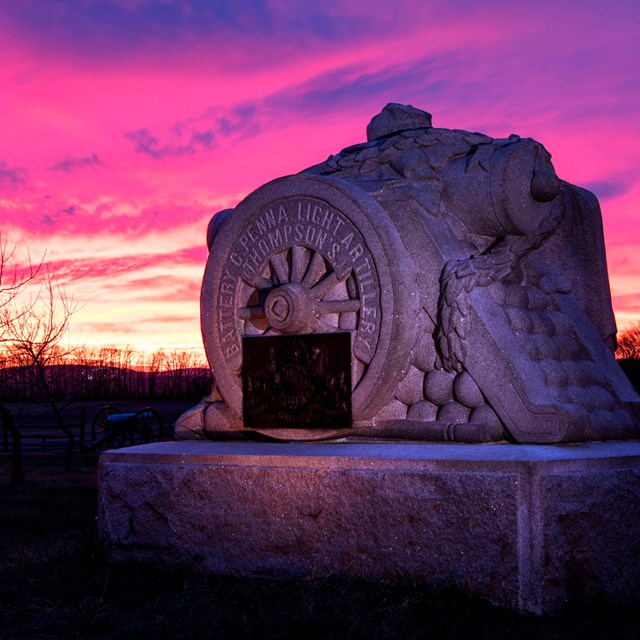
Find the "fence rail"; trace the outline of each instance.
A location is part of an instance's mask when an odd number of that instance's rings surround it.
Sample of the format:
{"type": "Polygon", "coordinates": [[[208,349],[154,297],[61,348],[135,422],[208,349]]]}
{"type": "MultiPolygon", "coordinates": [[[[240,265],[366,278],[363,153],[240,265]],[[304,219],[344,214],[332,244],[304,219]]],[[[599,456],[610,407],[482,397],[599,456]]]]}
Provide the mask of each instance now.
{"type": "MultiPolygon", "coordinates": [[[[33,451],[42,451],[65,450],[68,445],[68,438],[63,434],[57,433],[43,432],[43,431],[31,433],[28,430],[22,429],[21,434],[22,448],[24,452],[33,451]]],[[[74,432],[76,443],[79,439],[79,434],[74,432]]],[[[6,444],[4,450],[7,451],[6,444]]],[[[82,448],[81,444],[78,448],[82,448]]]]}
{"type": "MultiPolygon", "coordinates": [[[[45,450],[62,450],[67,448],[69,444],[69,439],[55,422],[38,420],[37,426],[26,421],[14,420],[20,436],[22,451],[45,450]]],[[[74,448],[81,449],[85,447],[87,434],[86,413],[85,408],[80,408],[74,420],[65,416],[65,427],[74,435],[74,448]]],[[[11,446],[11,435],[3,421],[2,428],[2,452],[9,453],[11,446]]]]}

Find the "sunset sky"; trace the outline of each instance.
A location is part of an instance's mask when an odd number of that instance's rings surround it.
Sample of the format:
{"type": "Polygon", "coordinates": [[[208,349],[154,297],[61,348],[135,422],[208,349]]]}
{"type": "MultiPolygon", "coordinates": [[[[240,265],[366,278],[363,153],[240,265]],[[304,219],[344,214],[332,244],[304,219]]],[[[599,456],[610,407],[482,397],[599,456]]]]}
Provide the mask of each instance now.
{"type": "Polygon", "coordinates": [[[199,290],[206,258],[205,233],[211,214],[233,205],[267,180],[300,171],[351,144],[366,140],[365,125],[389,102],[409,103],[432,113],[434,126],[465,129],[503,138],[513,133],[539,140],[550,151],[559,177],[592,190],[602,205],[613,302],[619,329],[640,318],[640,4],[637,0],[407,0],[321,0],[16,0],[3,2],[0,14],[0,225],[3,239],[36,257],[44,253],[64,288],[83,306],[73,320],[70,339],[78,343],[131,345],[137,349],[200,347],[199,290]]]}

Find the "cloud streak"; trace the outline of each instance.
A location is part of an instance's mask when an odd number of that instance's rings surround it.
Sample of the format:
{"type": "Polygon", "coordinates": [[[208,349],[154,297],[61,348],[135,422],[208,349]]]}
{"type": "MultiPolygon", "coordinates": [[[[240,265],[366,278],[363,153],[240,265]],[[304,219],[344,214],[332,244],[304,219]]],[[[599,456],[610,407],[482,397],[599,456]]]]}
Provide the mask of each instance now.
{"type": "Polygon", "coordinates": [[[162,159],[168,157],[176,157],[188,155],[193,155],[199,149],[211,150],[214,145],[215,137],[213,131],[193,131],[185,138],[180,131],[177,136],[178,141],[172,140],[161,143],[158,137],[153,135],[148,129],[144,128],[136,131],[125,133],[125,137],[133,142],[136,153],[143,154],[155,159],[162,159]]]}
{"type": "MultiPolygon", "coordinates": [[[[191,266],[201,267],[206,260],[206,248],[195,246],[178,250],[174,252],[154,253],[141,253],[134,255],[124,255],[102,258],[98,257],[49,261],[48,266],[58,279],[67,285],[71,285],[75,282],[97,280],[115,280],[124,275],[140,273],[151,268],[165,270],[178,267],[191,266]]],[[[157,286],[160,277],[145,277],[132,280],[130,284],[137,290],[153,285],[154,281],[157,286]]],[[[107,284],[107,288],[115,286],[107,284]]]]}
{"type": "Polygon", "coordinates": [[[104,163],[100,159],[95,152],[88,156],[75,157],[68,155],[62,160],[48,168],[52,171],[59,171],[67,173],[77,171],[89,167],[103,167],[104,163]]]}

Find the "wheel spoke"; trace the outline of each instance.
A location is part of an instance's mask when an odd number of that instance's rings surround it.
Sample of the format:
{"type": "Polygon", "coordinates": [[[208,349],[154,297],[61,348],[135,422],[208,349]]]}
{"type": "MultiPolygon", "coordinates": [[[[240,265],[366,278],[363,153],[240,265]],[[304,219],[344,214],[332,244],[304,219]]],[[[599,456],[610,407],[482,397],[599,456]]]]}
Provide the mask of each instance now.
{"type": "Polygon", "coordinates": [[[316,251],[313,255],[301,284],[310,287],[315,284],[325,270],[325,265],[324,260],[321,254],[316,251]]]}
{"type": "Polygon", "coordinates": [[[288,266],[284,257],[282,254],[276,254],[270,257],[270,262],[272,266],[279,283],[282,284],[288,282],[288,266]]]}
{"type": "Polygon", "coordinates": [[[307,249],[302,246],[294,246],[292,249],[292,259],[291,282],[300,283],[305,273],[308,261],[307,258],[307,249]]]}
{"type": "Polygon", "coordinates": [[[335,272],[332,272],[326,276],[310,289],[315,299],[320,299],[328,292],[339,284],[345,282],[350,274],[350,270],[340,278],[339,278],[335,272]]]}
{"type": "Polygon", "coordinates": [[[241,281],[247,286],[253,289],[264,289],[273,288],[274,284],[270,279],[263,276],[259,276],[252,280],[247,279],[241,276],[241,281]]]}
{"type": "Polygon", "coordinates": [[[252,285],[253,287],[261,290],[266,289],[273,287],[273,282],[269,279],[260,275],[255,281],[252,285]]]}
{"type": "Polygon", "coordinates": [[[248,306],[246,307],[241,307],[237,309],[237,317],[242,320],[260,319],[264,319],[266,317],[262,306],[248,306]]]}
{"type": "Polygon", "coordinates": [[[361,304],[359,300],[329,300],[327,301],[320,301],[316,305],[321,314],[342,313],[356,312],[360,310],[361,304]]]}
{"type": "Polygon", "coordinates": [[[347,293],[350,298],[356,298],[358,293],[357,292],[357,287],[355,279],[352,273],[346,280],[346,285],[347,293]]]}

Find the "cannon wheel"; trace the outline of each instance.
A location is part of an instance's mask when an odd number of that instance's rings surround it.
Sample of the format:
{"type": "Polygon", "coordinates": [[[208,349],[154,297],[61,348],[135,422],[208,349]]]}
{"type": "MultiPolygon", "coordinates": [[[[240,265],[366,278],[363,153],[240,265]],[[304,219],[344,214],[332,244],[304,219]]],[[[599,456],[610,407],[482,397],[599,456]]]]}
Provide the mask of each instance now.
{"type": "Polygon", "coordinates": [[[92,446],[99,450],[114,448],[123,445],[115,443],[115,438],[110,437],[110,430],[108,426],[107,418],[111,415],[121,413],[120,409],[112,405],[104,405],[95,416],[92,423],[91,430],[92,446]]]}
{"type": "Polygon", "coordinates": [[[154,409],[150,407],[146,407],[136,413],[135,418],[134,438],[135,444],[140,444],[144,443],[157,442],[161,440],[163,435],[163,425],[162,420],[158,412],[154,409]]]}
{"type": "MultiPolygon", "coordinates": [[[[351,333],[353,421],[369,421],[392,398],[398,383],[406,372],[415,336],[418,307],[412,263],[396,227],[380,204],[361,188],[326,176],[296,175],[276,180],[260,188],[240,203],[221,225],[213,240],[202,287],[201,308],[202,330],[208,358],[221,396],[237,416],[242,416],[242,337],[340,332],[351,333]]],[[[293,439],[310,439],[329,435],[289,429],[269,430],[264,434],[293,439]]]]}

